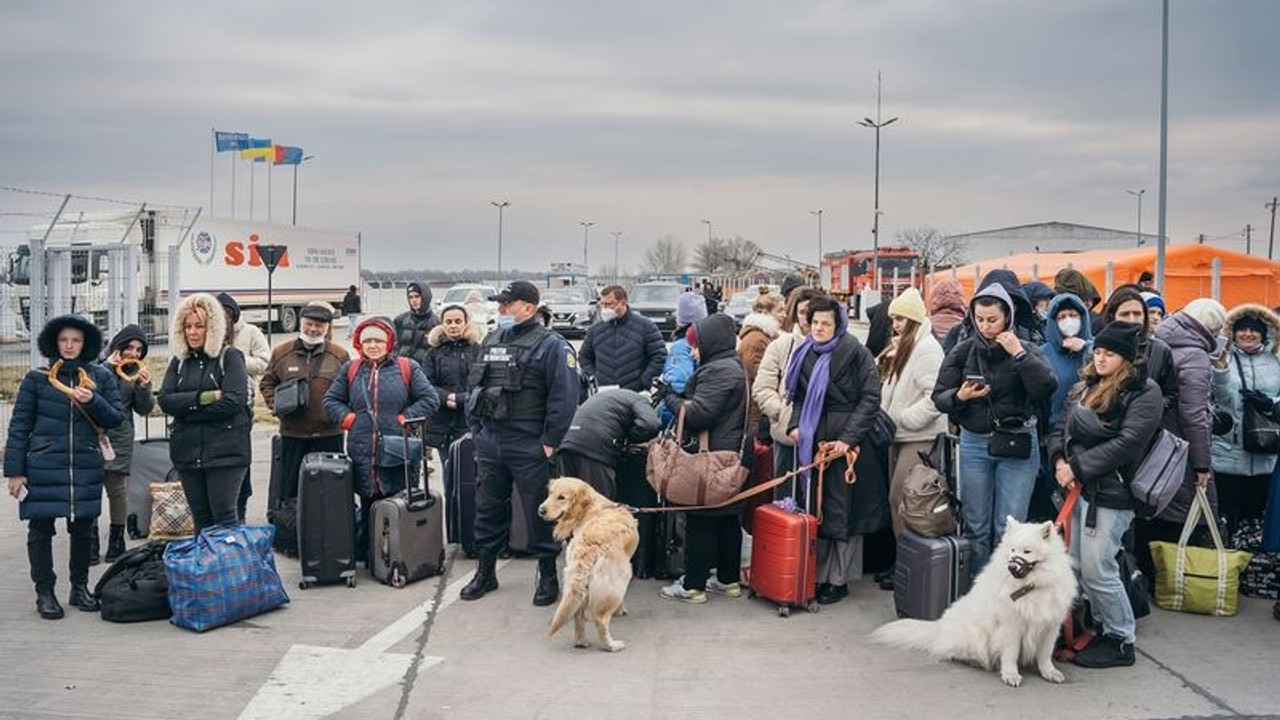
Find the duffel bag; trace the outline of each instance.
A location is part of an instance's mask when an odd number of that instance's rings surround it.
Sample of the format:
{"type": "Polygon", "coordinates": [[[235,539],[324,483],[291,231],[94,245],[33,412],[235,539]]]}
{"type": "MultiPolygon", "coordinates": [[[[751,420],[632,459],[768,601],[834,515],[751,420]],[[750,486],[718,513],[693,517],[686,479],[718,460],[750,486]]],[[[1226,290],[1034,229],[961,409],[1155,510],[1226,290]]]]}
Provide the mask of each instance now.
{"type": "Polygon", "coordinates": [[[109,567],[99,580],[94,591],[101,605],[100,615],[104,621],[127,623],[166,619],[172,615],[168,599],[168,584],[164,561],[164,554],[167,543],[163,541],[154,541],[125,552],[109,567]]]}
{"type": "Polygon", "coordinates": [[[170,622],[177,626],[201,632],[257,615],[289,602],[276,568],[272,548],[274,528],[267,526],[216,526],[202,530],[196,537],[170,543],[163,556],[169,583],[169,602],[173,612],[170,622]]]}
{"type": "Polygon", "coordinates": [[[1198,487],[1180,538],[1176,544],[1162,541],[1151,541],[1149,545],[1156,571],[1156,602],[1162,609],[1218,616],[1233,616],[1237,613],[1240,576],[1252,556],[1246,551],[1225,549],[1204,487],[1198,487]],[[1189,546],[1190,537],[1203,514],[1213,539],[1214,547],[1206,548],[1189,546]]]}

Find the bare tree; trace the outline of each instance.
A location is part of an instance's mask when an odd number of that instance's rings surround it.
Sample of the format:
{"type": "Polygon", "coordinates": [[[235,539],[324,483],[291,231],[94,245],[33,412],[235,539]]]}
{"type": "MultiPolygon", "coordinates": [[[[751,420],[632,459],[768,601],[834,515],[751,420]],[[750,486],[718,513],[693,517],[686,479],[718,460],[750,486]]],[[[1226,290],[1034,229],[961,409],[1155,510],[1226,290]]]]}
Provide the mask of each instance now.
{"type": "Polygon", "coordinates": [[[759,248],[755,243],[740,236],[732,238],[710,238],[696,246],[694,254],[694,264],[697,269],[706,273],[727,273],[740,272],[753,267],[759,248]]]}
{"type": "Polygon", "coordinates": [[[670,273],[683,272],[687,263],[687,249],[679,239],[672,235],[665,235],[657,240],[651,247],[646,250],[644,266],[649,272],[670,273]]]}
{"type": "Polygon", "coordinates": [[[936,228],[929,226],[901,229],[895,234],[898,244],[905,246],[919,253],[921,263],[925,268],[934,269],[959,265],[965,262],[963,243],[955,238],[946,235],[936,228]]]}

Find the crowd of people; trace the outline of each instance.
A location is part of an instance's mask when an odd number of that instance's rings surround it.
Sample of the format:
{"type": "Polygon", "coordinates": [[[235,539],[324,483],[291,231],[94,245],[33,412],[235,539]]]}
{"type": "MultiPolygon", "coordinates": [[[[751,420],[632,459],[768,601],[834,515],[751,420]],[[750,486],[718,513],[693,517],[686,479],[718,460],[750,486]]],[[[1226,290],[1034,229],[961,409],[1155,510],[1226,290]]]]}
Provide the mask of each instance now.
{"type": "MultiPolygon", "coordinates": [[[[550,605],[560,598],[555,561],[561,549],[537,511],[553,473],[579,475],[608,497],[618,496],[620,459],[626,448],[679,424],[686,449],[739,452],[750,465],[753,442],[771,446],[774,476],[809,465],[822,452],[834,458],[817,479],[811,471],[776,489],[775,496],[820,508],[817,602],[840,603],[863,572],[864,539],[887,528],[902,532],[899,502],[906,477],[941,434],[957,434],[963,534],[972,546],[974,575],[987,563],[1008,519],[1050,519],[1065,488],[1082,486],[1071,550],[1102,634],[1076,660],[1084,666],[1131,665],[1136,626],[1116,556],[1128,547],[1148,577],[1155,577],[1147,541],[1178,539],[1197,486],[1208,488],[1230,533],[1265,514],[1277,456],[1247,446],[1240,431],[1248,411],[1274,416],[1280,403],[1280,316],[1257,304],[1228,309],[1207,297],[1170,309],[1145,277],[1103,298],[1086,276],[1067,267],[1048,282],[1025,283],[1004,269],[988,273],[968,299],[956,280],[942,280],[924,297],[912,287],[872,308],[866,341],[855,338],[843,303],[793,277],[778,292],[760,292],[740,326],[719,310],[720,290],[708,285],[680,296],[669,348],[653,322],[629,308],[625,287],[602,289],[599,321],[589,328],[579,352],[549,328],[536,285],[516,280],[499,292],[493,331],[481,296],[434,311],[426,283],[407,286],[407,310],[395,318],[365,317],[354,287],[338,310],[321,301],[301,309],[299,334],[271,349],[228,294],[186,297],[172,320],[167,368],[156,390],[146,363],[148,341],[137,326],[126,327],[104,348],[100,330],[76,315],[53,318],[38,336],[48,366],[30,371],[20,385],[5,453],[5,475],[28,528],[28,554],[41,617],[61,618],[51,551],[54,518],[66,518],[71,539],[71,605],[96,610],[86,574],[99,555],[97,522],[104,486],[109,500],[108,562],[124,552],[125,495],[135,414],[146,416],[157,403],[170,419],[171,456],[198,529],[244,522],[250,483],[252,408],[257,392],[279,420],[281,485],[271,490],[278,499],[296,496],[298,468],[310,452],[345,452],[351,461],[361,517],[367,520],[371,503],[419,481],[384,444],[425,418],[425,443],[445,461],[454,442],[470,433],[479,470],[474,527],[477,569],[460,596],[475,601],[498,589],[496,562],[511,536],[513,495],[518,493],[538,570],[533,604],[550,605]],[[1189,443],[1188,470],[1177,498],[1159,518],[1137,518],[1127,483],[1162,427],[1189,443]],[[351,349],[333,339],[333,321],[347,316],[351,349]]],[[[663,598],[701,605],[710,594],[741,595],[742,505],[686,513],[684,575],[660,590],[663,598]]]]}

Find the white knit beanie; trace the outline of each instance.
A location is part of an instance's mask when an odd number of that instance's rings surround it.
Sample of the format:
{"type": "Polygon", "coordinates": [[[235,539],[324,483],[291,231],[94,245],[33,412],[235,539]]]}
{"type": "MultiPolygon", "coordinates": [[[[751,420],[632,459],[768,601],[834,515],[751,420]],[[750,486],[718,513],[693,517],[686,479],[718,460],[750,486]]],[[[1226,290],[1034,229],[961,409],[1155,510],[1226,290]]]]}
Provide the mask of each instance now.
{"type": "Polygon", "coordinates": [[[1226,308],[1219,302],[1209,298],[1200,298],[1190,302],[1183,308],[1183,312],[1199,323],[1212,335],[1220,334],[1225,324],[1226,308]]]}

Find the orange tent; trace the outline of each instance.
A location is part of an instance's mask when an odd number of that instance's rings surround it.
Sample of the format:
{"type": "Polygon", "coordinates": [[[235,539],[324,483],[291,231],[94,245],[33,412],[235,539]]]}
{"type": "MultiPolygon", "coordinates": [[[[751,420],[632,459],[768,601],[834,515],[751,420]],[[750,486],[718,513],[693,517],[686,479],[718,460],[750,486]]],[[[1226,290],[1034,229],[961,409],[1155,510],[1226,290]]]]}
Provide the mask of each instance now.
{"type": "MultiPolygon", "coordinates": [[[[1164,296],[1169,312],[1181,308],[1193,299],[1212,296],[1212,269],[1215,258],[1221,261],[1220,301],[1228,308],[1247,302],[1263,304],[1269,307],[1280,305],[1280,263],[1236,252],[1199,244],[1167,246],[1164,296]]],[[[1084,273],[1104,297],[1108,294],[1107,273],[1109,262],[1112,270],[1112,287],[1136,282],[1143,271],[1154,271],[1156,250],[1152,249],[1122,249],[1073,253],[1030,253],[998,258],[955,268],[954,275],[961,284],[967,297],[972,297],[973,289],[982,276],[993,270],[1006,269],[1015,272],[1023,283],[1037,279],[1052,285],[1054,276],[1060,269],[1070,266],[1084,273]]],[[[930,279],[929,285],[952,276],[953,270],[937,272],[930,279]]]]}

